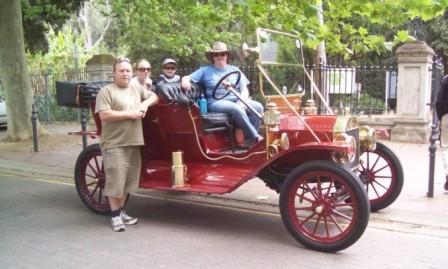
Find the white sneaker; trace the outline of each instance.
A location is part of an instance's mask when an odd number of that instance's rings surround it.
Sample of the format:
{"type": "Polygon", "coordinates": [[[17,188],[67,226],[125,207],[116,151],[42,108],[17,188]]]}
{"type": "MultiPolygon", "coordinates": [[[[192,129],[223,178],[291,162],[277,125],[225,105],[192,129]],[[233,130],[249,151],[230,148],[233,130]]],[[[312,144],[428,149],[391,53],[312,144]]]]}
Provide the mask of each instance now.
{"type": "Polygon", "coordinates": [[[132,217],[126,214],[127,213],[123,210],[121,210],[120,215],[121,218],[124,223],[124,224],[129,225],[133,225],[137,224],[138,220],[138,218],[132,217]]]}
{"type": "Polygon", "coordinates": [[[126,230],[125,226],[121,217],[119,216],[115,217],[113,217],[111,218],[112,230],[116,232],[122,232],[126,230]]]}

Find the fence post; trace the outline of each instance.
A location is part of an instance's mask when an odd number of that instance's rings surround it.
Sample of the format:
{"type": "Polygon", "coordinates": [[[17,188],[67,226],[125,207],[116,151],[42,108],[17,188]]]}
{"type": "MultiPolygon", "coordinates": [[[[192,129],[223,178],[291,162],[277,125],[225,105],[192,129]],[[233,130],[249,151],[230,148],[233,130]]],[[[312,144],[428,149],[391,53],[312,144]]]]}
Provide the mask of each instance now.
{"type": "Polygon", "coordinates": [[[49,76],[51,72],[50,68],[45,71],[44,77],[45,89],[45,96],[46,114],[46,123],[48,124],[50,120],[50,116],[49,99],[49,76]]]}
{"type": "Polygon", "coordinates": [[[437,57],[434,55],[432,67],[433,83],[433,87],[431,93],[431,102],[427,105],[429,105],[432,112],[431,131],[430,137],[429,142],[430,140],[430,145],[428,149],[429,151],[429,167],[428,188],[427,197],[433,197],[434,191],[434,186],[435,154],[437,149],[436,142],[439,136],[438,128],[438,120],[436,116],[435,109],[435,103],[438,91],[440,89],[441,75],[441,71],[438,67],[437,57]]]}
{"type": "Polygon", "coordinates": [[[37,118],[38,108],[34,105],[36,104],[32,104],[32,113],[31,117],[32,125],[33,143],[34,152],[38,152],[38,143],[37,126],[37,118]]]}
{"type": "Polygon", "coordinates": [[[86,124],[87,126],[87,116],[88,112],[85,108],[81,108],[81,126],[83,134],[82,135],[83,148],[84,150],[87,146],[87,137],[86,133],[87,129],[86,124]]]}

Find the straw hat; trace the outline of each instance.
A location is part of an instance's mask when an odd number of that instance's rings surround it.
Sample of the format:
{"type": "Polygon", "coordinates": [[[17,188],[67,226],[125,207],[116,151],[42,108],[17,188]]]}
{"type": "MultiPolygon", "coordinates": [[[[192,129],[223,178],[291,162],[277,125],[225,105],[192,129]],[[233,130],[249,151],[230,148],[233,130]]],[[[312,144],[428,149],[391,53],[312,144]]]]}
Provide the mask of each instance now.
{"type": "Polygon", "coordinates": [[[214,42],[212,48],[208,51],[205,54],[208,60],[213,61],[213,59],[212,54],[215,53],[226,52],[228,56],[229,60],[231,55],[229,49],[228,51],[227,46],[225,43],[218,41],[216,42],[214,42]]]}

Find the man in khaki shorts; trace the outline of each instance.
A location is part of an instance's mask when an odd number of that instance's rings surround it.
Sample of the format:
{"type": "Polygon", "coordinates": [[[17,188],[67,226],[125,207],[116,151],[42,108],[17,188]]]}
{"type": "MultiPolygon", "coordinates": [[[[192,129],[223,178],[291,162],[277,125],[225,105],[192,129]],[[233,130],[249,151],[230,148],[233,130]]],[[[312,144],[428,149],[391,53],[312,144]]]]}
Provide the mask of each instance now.
{"type": "Polygon", "coordinates": [[[141,121],[145,114],[149,106],[156,104],[158,101],[158,97],[154,92],[146,90],[142,87],[130,82],[132,75],[132,67],[128,58],[118,58],[113,65],[113,73],[114,83],[107,85],[101,89],[97,96],[95,112],[98,113],[102,124],[102,130],[100,142],[103,158],[106,180],[104,193],[108,198],[111,211],[111,222],[113,231],[125,231],[125,225],[133,225],[137,223],[138,219],[127,215],[123,208],[128,194],[137,191],[141,166],[141,156],[140,147],[144,145],[142,125],[141,121]]]}

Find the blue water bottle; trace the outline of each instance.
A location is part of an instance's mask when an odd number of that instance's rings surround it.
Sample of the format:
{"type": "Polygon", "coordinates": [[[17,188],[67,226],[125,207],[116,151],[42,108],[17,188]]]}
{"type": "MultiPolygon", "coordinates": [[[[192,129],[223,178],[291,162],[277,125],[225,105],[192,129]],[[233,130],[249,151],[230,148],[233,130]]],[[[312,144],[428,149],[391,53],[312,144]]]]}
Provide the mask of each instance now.
{"type": "Polygon", "coordinates": [[[199,104],[199,106],[201,114],[207,113],[207,100],[202,93],[201,96],[198,102],[199,104]]]}

